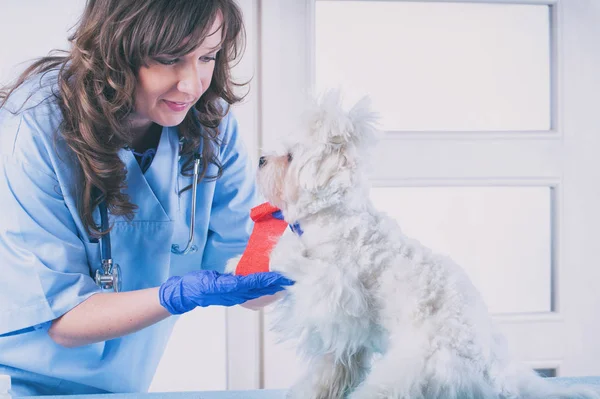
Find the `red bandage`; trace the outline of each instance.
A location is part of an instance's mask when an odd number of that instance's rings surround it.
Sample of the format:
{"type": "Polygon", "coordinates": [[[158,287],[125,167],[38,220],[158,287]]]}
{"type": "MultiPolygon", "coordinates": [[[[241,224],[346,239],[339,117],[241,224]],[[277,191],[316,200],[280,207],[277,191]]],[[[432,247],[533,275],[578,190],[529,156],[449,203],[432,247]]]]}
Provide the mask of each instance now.
{"type": "Polygon", "coordinates": [[[235,275],[246,275],[259,272],[265,272],[269,271],[269,266],[270,254],[279,239],[283,234],[288,225],[284,220],[276,219],[272,214],[280,210],[267,202],[252,209],[250,215],[254,222],[254,227],[246,248],[235,270],[235,275]]]}

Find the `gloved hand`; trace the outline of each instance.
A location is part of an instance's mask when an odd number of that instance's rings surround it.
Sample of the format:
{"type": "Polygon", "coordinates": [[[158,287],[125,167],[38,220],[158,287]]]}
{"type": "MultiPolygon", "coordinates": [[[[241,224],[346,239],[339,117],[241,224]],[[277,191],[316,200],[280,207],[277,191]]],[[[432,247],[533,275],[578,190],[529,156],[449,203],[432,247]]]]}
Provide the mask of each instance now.
{"type": "Polygon", "coordinates": [[[175,276],[170,278],[159,287],[159,298],[161,305],[167,309],[171,314],[181,314],[191,310],[197,306],[205,307],[213,305],[232,306],[266,295],[271,295],[284,289],[284,286],[293,285],[293,281],[286,278],[276,272],[268,272],[251,274],[246,276],[219,273],[215,271],[205,270],[189,272],[183,276],[175,276]]]}

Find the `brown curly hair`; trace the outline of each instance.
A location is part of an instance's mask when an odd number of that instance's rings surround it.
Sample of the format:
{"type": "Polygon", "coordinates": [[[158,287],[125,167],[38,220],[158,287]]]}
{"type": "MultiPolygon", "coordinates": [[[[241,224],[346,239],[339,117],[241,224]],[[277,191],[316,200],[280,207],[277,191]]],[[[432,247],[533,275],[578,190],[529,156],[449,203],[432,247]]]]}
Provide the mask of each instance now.
{"type": "Polygon", "coordinates": [[[134,139],[125,119],[134,111],[134,97],[138,70],[159,53],[178,57],[188,54],[201,44],[219,13],[223,19],[221,51],[217,54],[211,84],[195,105],[179,126],[179,134],[183,144],[180,155],[185,159],[181,173],[187,176],[192,176],[193,155],[203,141],[202,168],[200,179],[218,179],[223,172],[216,153],[220,144],[218,126],[227,113],[230,105],[243,99],[233,89],[247,85],[232,82],[230,67],[244,54],[245,34],[241,10],[233,0],[87,0],[84,12],[74,33],[70,38],[71,51],[55,51],[31,64],[19,77],[16,82],[0,91],[0,108],[4,106],[12,92],[33,75],[58,70],[58,91],[55,95],[63,117],[59,132],[77,158],[82,171],[81,176],[78,211],[88,233],[97,237],[103,233],[95,223],[92,213],[101,201],[105,201],[111,213],[131,220],[137,207],[124,192],[127,171],[118,154],[121,149],[131,145],[134,139]],[[216,164],[218,172],[212,176],[205,175],[209,164],[216,164]]]}

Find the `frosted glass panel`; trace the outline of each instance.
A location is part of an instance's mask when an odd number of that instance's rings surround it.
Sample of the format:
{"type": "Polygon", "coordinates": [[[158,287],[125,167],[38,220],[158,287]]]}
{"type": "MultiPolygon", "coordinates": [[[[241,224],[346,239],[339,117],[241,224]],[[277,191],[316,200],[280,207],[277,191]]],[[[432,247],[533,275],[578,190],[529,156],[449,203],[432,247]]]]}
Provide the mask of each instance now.
{"type": "Polygon", "coordinates": [[[483,296],[491,313],[551,312],[551,189],[546,187],[387,187],[373,189],[371,195],[376,207],[398,221],[404,233],[437,252],[447,255],[463,267],[483,296]]]}
{"type": "Polygon", "coordinates": [[[399,131],[479,131],[548,130],[550,126],[550,15],[548,5],[538,5],[371,1],[316,1],[316,86],[319,91],[333,87],[343,87],[349,102],[365,94],[371,95],[375,108],[381,113],[383,129],[399,131]]]}

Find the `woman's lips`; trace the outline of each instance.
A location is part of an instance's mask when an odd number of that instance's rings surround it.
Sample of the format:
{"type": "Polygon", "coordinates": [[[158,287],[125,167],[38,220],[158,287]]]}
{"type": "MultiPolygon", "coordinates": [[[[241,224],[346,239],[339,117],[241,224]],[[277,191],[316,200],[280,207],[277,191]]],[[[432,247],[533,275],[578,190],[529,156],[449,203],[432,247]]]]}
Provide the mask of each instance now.
{"type": "Polygon", "coordinates": [[[190,103],[186,102],[176,102],[165,100],[163,100],[168,107],[173,111],[178,112],[180,112],[184,110],[188,107],[190,103]]]}

